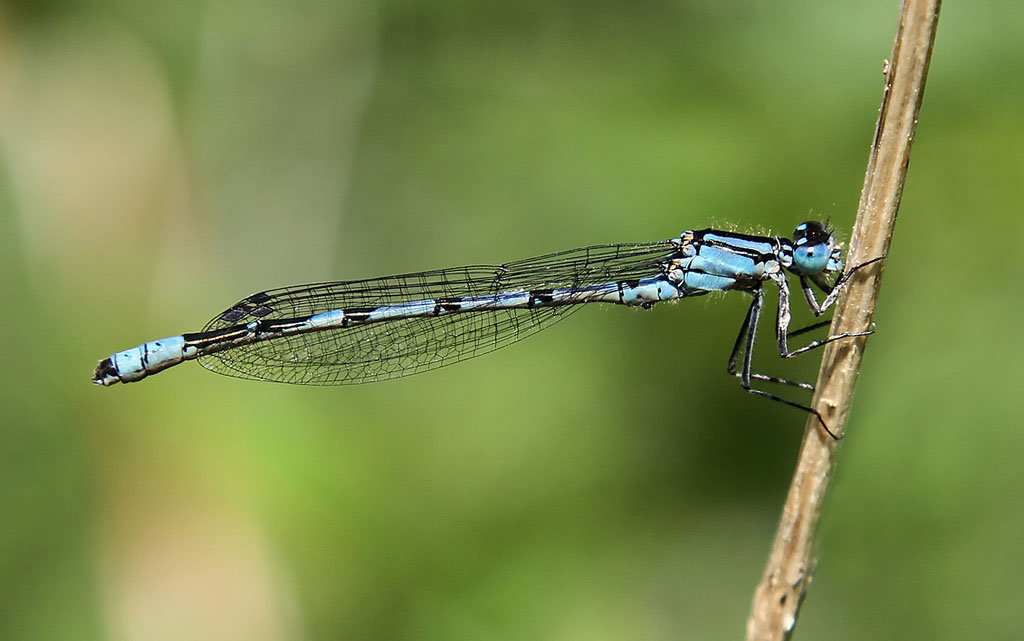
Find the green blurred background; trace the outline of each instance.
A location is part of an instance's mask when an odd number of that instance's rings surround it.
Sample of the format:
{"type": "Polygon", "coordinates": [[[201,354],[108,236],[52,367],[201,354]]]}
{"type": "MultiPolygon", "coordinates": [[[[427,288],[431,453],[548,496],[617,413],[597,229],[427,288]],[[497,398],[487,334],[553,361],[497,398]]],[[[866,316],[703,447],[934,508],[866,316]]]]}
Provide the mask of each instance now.
{"type": "MultiPolygon", "coordinates": [[[[0,638],[13,640],[546,639],[733,639],[741,637],[796,457],[804,416],[744,394],[723,368],[747,302],[741,297],[711,297],[651,310],[590,309],[513,348],[430,374],[368,386],[312,389],[232,380],[187,364],[138,385],[101,389],[88,383],[96,360],[140,342],[199,328],[243,295],[276,286],[513,259],[593,243],[662,239],[705,225],[788,234],[801,219],[828,217],[847,236],[857,203],[898,10],[896,2],[415,2],[50,2],[8,2],[0,22],[0,261],[2,272],[3,423],[0,427],[0,638]]],[[[821,562],[797,631],[806,639],[1024,638],[1024,513],[1020,280],[1024,167],[1024,4],[978,1],[945,5],[900,218],[820,546],[821,562]]],[[[760,369],[814,377],[816,358],[782,369],[763,340],[760,369]]]]}

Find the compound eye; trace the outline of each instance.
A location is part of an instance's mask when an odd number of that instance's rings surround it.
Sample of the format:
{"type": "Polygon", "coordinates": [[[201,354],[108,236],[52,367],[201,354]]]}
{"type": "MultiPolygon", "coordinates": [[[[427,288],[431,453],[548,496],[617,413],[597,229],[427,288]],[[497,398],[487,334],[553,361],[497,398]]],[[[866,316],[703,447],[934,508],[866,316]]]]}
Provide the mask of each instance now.
{"type": "Polygon", "coordinates": [[[827,270],[834,245],[834,241],[829,231],[825,225],[816,221],[808,221],[796,226],[793,237],[793,270],[806,275],[812,275],[821,273],[827,270]]]}
{"type": "Polygon", "coordinates": [[[828,243],[807,244],[796,241],[793,254],[793,266],[796,271],[806,275],[813,275],[825,271],[831,257],[831,250],[828,243]]]}
{"type": "Polygon", "coordinates": [[[830,233],[822,223],[815,221],[807,221],[797,226],[794,232],[793,238],[796,244],[808,243],[813,244],[827,243],[830,237],[830,233]]]}

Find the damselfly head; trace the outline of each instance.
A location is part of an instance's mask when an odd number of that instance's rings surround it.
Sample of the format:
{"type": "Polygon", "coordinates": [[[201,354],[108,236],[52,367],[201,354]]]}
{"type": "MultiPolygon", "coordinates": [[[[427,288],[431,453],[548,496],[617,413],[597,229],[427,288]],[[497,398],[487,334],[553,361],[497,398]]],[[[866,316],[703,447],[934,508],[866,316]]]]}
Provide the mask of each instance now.
{"type": "Polygon", "coordinates": [[[842,270],[842,248],[836,241],[830,229],[824,224],[817,221],[808,221],[796,226],[793,237],[793,252],[791,269],[799,274],[808,275],[813,275],[842,270]]]}

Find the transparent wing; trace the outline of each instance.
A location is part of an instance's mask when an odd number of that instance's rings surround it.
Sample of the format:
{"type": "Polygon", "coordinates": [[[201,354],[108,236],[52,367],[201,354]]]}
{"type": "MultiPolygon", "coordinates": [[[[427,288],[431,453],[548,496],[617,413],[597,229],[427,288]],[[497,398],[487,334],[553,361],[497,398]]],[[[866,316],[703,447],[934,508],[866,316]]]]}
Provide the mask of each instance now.
{"type": "MultiPolygon", "coordinates": [[[[580,308],[579,304],[528,309],[499,309],[392,320],[287,336],[241,346],[198,358],[205,368],[222,374],[244,378],[313,385],[355,384],[399,377],[430,370],[490,352],[535,333],[580,308]]],[[[493,295],[508,292],[581,287],[608,282],[624,282],[659,274],[658,265],[673,254],[673,246],[668,242],[593,246],[533,258],[497,266],[472,266],[354,281],[315,284],[264,291],[244,299],[209,322],[204,331],[222,330],[258,319],[295,319],[335,310],[365,310],[408,302],[493,295]]]]}

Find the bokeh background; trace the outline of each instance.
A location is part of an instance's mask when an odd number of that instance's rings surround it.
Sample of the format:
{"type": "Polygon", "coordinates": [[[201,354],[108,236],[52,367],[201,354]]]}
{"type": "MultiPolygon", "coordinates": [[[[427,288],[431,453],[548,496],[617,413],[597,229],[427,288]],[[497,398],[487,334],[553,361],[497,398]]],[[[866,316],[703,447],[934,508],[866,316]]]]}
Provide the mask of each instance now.
{"type": "MultiPolygon", "coordinates": [[[[0,428],[0,638],[13,640],[544,639],[734,639],[741,636],[797,453],[804,416],[743,394],[723,368],[747,301],[710,297],[650,310],[588,309],[511,349],[428,374],[374,385],[314,389],[232,380],[187,364],[136,385],[102,389],[88,383],[97,359],[150,339],[200,329],[211,316],[252,292],[276,286],[508,260],[594,243],[661,239],[706,226],[786,234],[802,219],[828,217],[846,235],[852,225],[897,16],[897,2],[465,2],[49,2],[7,2],[0,11],[0,221],[2,416],[0,428]]],[[[899,223],[820,545],[820,564],[797,633],[807,639],[1024,638],[1024,511],[1020,279],[1024,161],[1024,4],[980,0],[945,5],[899,223]]],[[[760,369],[813,378],[815,357],[784,369],[763,340],[760,369]]]]}

